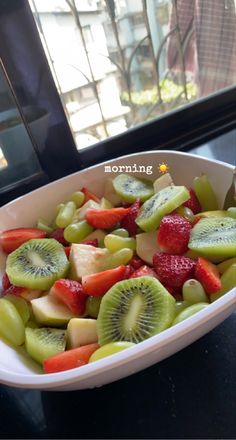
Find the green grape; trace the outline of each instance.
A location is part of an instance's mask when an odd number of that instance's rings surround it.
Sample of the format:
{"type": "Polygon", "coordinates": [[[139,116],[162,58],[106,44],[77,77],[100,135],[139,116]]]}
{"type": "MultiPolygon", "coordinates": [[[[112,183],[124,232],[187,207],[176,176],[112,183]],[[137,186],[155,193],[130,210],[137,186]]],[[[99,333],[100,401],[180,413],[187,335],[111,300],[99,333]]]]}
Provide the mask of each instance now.
{"type": "Polygon", "coordinates": [[[236,207],[231,207],[227,209],[228,214],[229,212],[230,217],[235,218],[236,220],[236,207]]]}
{"type": "Polygon", "coordinates": [[[234,263],[225,271],[221,278],[221,282],[222,286],[220,290],[219,291],[215,293],[210,295],[211,302],[213,302],[235,287],[236,287],[236,263],[234,263]]]}
{"type": "Polygon", "coordinates": [[[0,302],[0,334],[15,346],[19,346],[23,344],[25,339],[25,328],[22,320],[15,306],[9,301],[1,297],[0,302]]]}
{"type": "Polygon", "coordinates": [[[47,234],[51,234],[53,230],[53,228],[49,225],[47,221],[41,218],[39,218],[37,222],[37,228],[47,233],[47,234]]]}
{"type": "Polygon", "coordinates": [[[83,192],[79,191],[75,192],[71,195],[71,200],[75,203],[77,208],[80,208],[84,202],[85,196],[85,194],[83,192]]]}
{"type": "Polygon", "coordinates": [[[180,207],[176,209],[176,212],[190,222],[193,222],[195,218],[195,217],[191,209],[183,206],[180,206],[180,207]]]}
{"type": "Polygon", "coordinates": [[[56,208],[56,213],[57,215],[64,206],[64,203],[61,203],[57,205],[56,208]]]}
{"type": "Polygon", "coordinates": [[[76,206],[74,202],[73,201],[69,201],[60,209],[58,214],[56,218],[56,225],[60,228],[66,228],[71,222],[73,218],[74,214],[76,210],[76,206]]]}
{"type": "Polygon", "coordinates": [[[236,263],[236,257],[235,257],[228,259],[217,265],[217,268],[220,274],[222,274],[231,266],[235,263],[236,263]]]}
{"type": "Polygon", "coordinates": [[[110,254],[105,266],[106,266],[104,270],[106,269],[110,269],[115,268],[121,265],[125,265],[131,260],[133,256],[133,252],[131,249],[127,248],[124,248],[112,254],[110,254]]]}
{"type": "Polygon", "coordinates": [[[209,303],[205,303],[203,302],[201,303],[193,304],[187,307],[179,313],[173,322],[172,325],[175,325],[192,316],[198,312],[204,309],[208,306],[209,306],[209,303]]]}
{"type": "Polygon", "coordinates": [[[202,174],[200,177],[196,177],[194,180],[194,189],[196,193],[198,199],[201,205],[202,209],[202,211],[211,211],[218,210],[218,204],[216,196],[211,184],[206,175],[202,174]]]}
{"type": "Polygon", "coordinates": [[[113,234],[107,234],[104,239],[104,243],[107,249],[111,252],[115,252],[121,249],[126,248],[131,248],[129,249],[135,250],[136,248],[136,240],[133,238],[127,237],[123,237],[113,234]]]}
{"type": "Polygon", "coordinates": [[[89,360],[89,363],[99,360],[103,358],[119,352],[131,347],[135,346],[136,344],[131,342],[125,341],[119,341],[117,342],[112,342],[104,345],[96,350],[92,355],[89,360]]]}
{"type": "Polygon", "coordinates": [[[184,284],[182,289],[183,295],[183,300],[190,304],[188,305],[204,302],[209,302],[206,294],[202,285],[198,280],[194,279],[188,279],[184,284]]]}
{"type": "Polygon", "coordinates": [[[101,304],[102,297],[89,296],[86,302],[86,309],[85,314],[91,317],[96,319],[98,315],[100,307],[100,302],[101,304]]]}
{"type": "Polygon", "coordinates": [[[127,230],[123,228],[118,228],[120,229],[116,229],[112,231],[112,234],[122,237],[127,237],[125,238],[129,237],[129,234],[127,230]]]}
{"type": "Polygon", "coordinates": [[[18,296],[11,294],[7,294],[9,295],[5,295],[4,298],[5,299],[11,302],[16,308],[24,324],[25,325],[28,321],[30,317],[30,309],[28,305],[26,300],[18,296]]]}
{"type": "Polygon", "coordinates": [[[176,316],[185,309],[189,306],[189,305],[190,304],[185,301],[176,301],[175,306],[175,316],[176,316]]]}
{"type": "Polygon", "coordinates": [[[86,221],[86,220],[79,221],[81,222],[71,224],[66,227],[64,231],[64,237],[68,242],[73,243],[78,243],[90,234],[93,230],[93,229],[86,221]]]}

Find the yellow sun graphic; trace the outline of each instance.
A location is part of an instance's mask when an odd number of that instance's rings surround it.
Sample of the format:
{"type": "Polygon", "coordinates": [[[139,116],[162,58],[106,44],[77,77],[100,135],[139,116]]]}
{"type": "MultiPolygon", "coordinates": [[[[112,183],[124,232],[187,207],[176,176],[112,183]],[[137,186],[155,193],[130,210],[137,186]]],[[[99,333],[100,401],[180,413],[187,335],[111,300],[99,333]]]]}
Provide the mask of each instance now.
{"type": "Polygon", "coordinates": [[[162,162],[163,163],[159,164],[158,168],[160,173],[165,174],[169,169],[168,165],[166,163],[162,162]]]}

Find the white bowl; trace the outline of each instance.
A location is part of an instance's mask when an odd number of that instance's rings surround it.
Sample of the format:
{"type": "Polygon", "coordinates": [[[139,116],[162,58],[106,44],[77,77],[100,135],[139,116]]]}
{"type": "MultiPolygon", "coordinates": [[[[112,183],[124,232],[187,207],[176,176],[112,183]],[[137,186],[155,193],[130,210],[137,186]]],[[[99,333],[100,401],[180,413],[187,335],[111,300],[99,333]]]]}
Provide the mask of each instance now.
{"type": "MultiPolygon", "coordinates": [[[[74,390],[97,387],[130,375],[156,363],[180,350],[199,338],[215,327],[234,311],[236,307],[236,289],[233,289],[202,311],[183,322],[124,351],[85,366],[64,372],[47,375],[39,372],[35,363],[24,356],[23,349],[17,351],[0,340],[0,382],[13,386],[46,390],[74,390]]],[[[203,172],[207,174],[211,180],[222,205],[225,194],[231,182],[233,166],[227,164],[192,155],[177,152],[163,151],[155,151],[125,156],[106,163],[100,164],[66,177],[43,187],[11,202],[0,209],[0,230],[24,226],[33,226],[40,216],[51,220],[56,205],[66,199],[74,191],[86,186],[100,196],[103,192],[105,178],[111,177],[111,173],[104,173],[104,166],[130,165],[137,168],[141,165],[153,167],[153,174],[144,176],[154,179],[160,175],[158,167],[162,162],[167,164],[176,184],[181,185],[191,186],[193,178],[203,172]]],[[[0,276],[4,269],[5,259],[4,255],[0,253],[0,276]]],[[[135,173],[139,177],[146,175],[141,173],[135,173]]]]}

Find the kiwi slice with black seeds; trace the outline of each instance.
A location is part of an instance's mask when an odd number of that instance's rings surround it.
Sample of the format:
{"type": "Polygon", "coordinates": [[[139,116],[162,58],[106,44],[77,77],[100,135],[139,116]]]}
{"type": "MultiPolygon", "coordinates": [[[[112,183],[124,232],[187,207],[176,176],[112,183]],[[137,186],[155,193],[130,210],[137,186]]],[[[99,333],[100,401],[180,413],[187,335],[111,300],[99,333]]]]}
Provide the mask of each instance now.
{"type": "Polygon", "coordinates": [[[169,186],[161,190],[144,203],[141,208],[139,216],[136,218],[136,222],[140,228],[147,232],[156,230],[159,226],[162,219],[164,215],[169,214],[189,199],[190,195],[188,190],[183,186],[176,186],[172,185],[174,186],[169,186]]]}
{"type": "Polygon", "coordinates": [[[188,246],[190,249],[196,252],[200,255],[208,257],[221,257],[224,259],[236,256],[236,220],[232,218],[226,217],[209,217],[205,218],[202,218],[193,228],[190,235],[190,240],[188,246]]]}
{"type": "Polygon", "coordinates": [[[57,241],[53,239],[32,239],[22,245],[7,257],[6,267],[6,271],[11,283],[17,286],[40,290],[48,290],[57,279],[65,277],[69,268],[69,263],[64,251],[63,246],[57,241]]]}
{"type": "Polygon", "coordinates": [[[156,278],[145,276],[143,277],[129,279],[116,283],[106,294],[102,299],[97,320],[98,342],[101,345],[116,341],[127,341],[137,343],[142,341],[164,330],[170,326],[175,316],[175,300],[156,278]]]}
{"type": "Polygon", "coordinates": [[[66,346],[66,330],[57,329],[51,328],[33,328],[27,327],[25,331],[25,344],[26,350],[31,357],[38,363],[42,364],[45,359],[49,357],[57,354],[64,351],[66,346]]]}
{"type": "Polygon", "coordinates": [[[135,177],[128,174],[119,174],[113,181],[113,186],[116,192],[121,198],[123,200],[132,204],[136,199],[140,199],[141,203],[145,201],[152,196],[154,192],[153,183],[146,179],[140,179],[135,177]]]}

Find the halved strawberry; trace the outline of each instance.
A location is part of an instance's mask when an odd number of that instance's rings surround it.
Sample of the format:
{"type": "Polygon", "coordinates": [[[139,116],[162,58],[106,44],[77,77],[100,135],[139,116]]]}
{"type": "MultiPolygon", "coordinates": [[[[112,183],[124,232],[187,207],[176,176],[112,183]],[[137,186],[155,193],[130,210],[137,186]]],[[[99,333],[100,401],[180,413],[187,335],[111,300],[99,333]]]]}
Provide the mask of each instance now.
{"type": "Polygon", "coordinates": [[[11,285],[9,278],[6,272],[3,274],[2,281],[2,285],[3,291],[7,290],[11,285]]]}
{"type": "Polygon", "coordinates": [[[97,238],[95,239],[89,240],[85,240],[81,243],[83,244],[90,245],[96,247],[98,247],[98,240],[97,238]]]}
{"type": "Polygon", "coordinates": [[[203,285],[204,289],[207,294],[211,294],[216,293],[216,292],[222,288],[219,271],[216,266],[204,258],[200,257],[199,257],[196,264],[195,272],[195,276],[198,281],[203,285]]]}
{"type": "Polygon", "coordinates": [[[131,274],[130,278],[135,278],[145,276],[149,276],[153,277],[158,278],[156,273],[153,269],[146,265],[143,265],[138,269],[133,272],[133,274],[131,274]]]}
{"type": "Polygon", "coordinates": [[[88,209],[86,213],[86,219],[89,224],[96,229],[96,228],[101,229],[108,229],[114,226],[121,221],[124,216],[129,212],[130,208],[126,208],[118,207],[120,208],[102,209],[88,209]]]}
{"type": "Polygon", "coordinates": [[[54,296],[66,305],[71,311],[73,313],[77,315],[81,315],[85,312],[85,308],[87,297],[84,292],[82,285],[77,281],[72,280],[68,279],[60,279],[55,282],[50,290],[50,294],[54,296]]]}
{"type": "Polygon", "coordinates": [[[137,217],[139,213],[139,208],[140,210],[141,203],[139,199],[138,199],[130,206],[130,210],[121,221],[120,223],[121,227],[126,229],[129,233],[130,236],[133,236],[137,234],[138,226],[135,220],[137,217]]]}
{"type": "Polygon", "coordinates": [[[159,230],[157,236],[157,240],[158,244],[163,251],[168,253],[175,254],[184,254],[188,249],[188,245],[190,233],[192,227],[189,221],[185,219],[185,218],[178,214],[173,214],[164,216],[160,224],[159,230]]]}
{"type": "Polygon", "coordinates": [[[162,284],[170,287],[177,288],[181,288],[186,280],[194,277],[195,261],[187,257],[178,255],[173,255],[162,253],[155,253],[153,259],[153,265],[159,279],[162,284]]]}
{"type": "Polygon", "coordinates": [[[69,243],[66,239],[65,241],[64,234],[64,229],[62,228],[58,228],[54,230],[50,235],[50,237],[55,239],[56,240],[64,246],[68,246],[69,244],[69,243]]]}
{"type": "Polygon", "coordinates": [[[122,265],[114,269],[111,269],[101,272],[96,273],[82,277],[82,284],[84,291],[87,295],[96,296],[101,296],[105,294],[115,283],[122,280],[127,277],[127,266],[122,265]]]}
{"type": "Polygon", "coordinates": [[[85,196],[83,204],[84,204],[89,200],[93,200],[98,203],[100,202],[100,199],[92,192],[88,189],[88,188],[84,187],[81,190],[81,192],[83,192],[85,196]]]}
{"type": "Polygon", "coordinates": [[[130,260],[129,265],[131,265],[134,269],[135,270],[139,269],[140,267],[145,265],[145,262],[140,258],[136,255],[130,260]]]}
{"type": "Polygon", "coordinates": [[[47,235],[47,233],[39,229],[35,228],[16,228],[18,229],[13,229],[7,230],[1,233],[0,236],[0,247],[1,245],[3,251],[7,254],[11,253],[24,243],[30,240],[30,239],[39,238],[45,238],[47,235]]]}
{"type": "Polygon", "coordinates": [[[198,199],[195,192],[192,188],[189,188],[190,198],[182,205],[192,210],[193,214],[198,214],[202,209],[198,199]]]}

